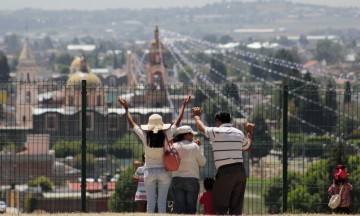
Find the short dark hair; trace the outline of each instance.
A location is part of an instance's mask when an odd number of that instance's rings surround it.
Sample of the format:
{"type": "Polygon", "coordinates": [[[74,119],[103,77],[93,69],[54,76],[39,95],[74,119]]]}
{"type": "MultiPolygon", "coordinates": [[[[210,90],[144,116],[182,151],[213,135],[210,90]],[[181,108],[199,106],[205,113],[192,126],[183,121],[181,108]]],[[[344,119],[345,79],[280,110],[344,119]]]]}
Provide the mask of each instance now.
{"type": "Polygon", "coordinates": [[[231,116],[229,112],[224,110],[220,110],[216,112],[215,116],[215,120],[219,121],[223,123],[230,123],[231,119],[231,116]]]}
{"type": "Polygon", "coordinates": [[[204,187],[206,191],[211,191],[213,187],[214,182],[214,178],[210,177],[206,177],[204,180],[204,187]]]}
{"type": "Polygon", "coordinates": [[[182,134],[179,134],[173,137],[173,142],[178,142],[184,140],[184,138],[186,134],[186,133],[182,134]]]}

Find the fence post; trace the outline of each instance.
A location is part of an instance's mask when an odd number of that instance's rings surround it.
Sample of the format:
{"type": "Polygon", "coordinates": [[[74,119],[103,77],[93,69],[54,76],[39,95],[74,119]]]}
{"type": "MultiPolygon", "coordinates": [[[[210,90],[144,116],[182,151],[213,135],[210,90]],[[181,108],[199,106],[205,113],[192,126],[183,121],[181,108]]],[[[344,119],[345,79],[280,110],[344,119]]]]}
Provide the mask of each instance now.
{"type": "Polygon", "coordinates": [[[283,156],[283,184],[283,213],[287,213],[287,195],[288,185],[287,178],[288,172],[287,174],[288,162],[288,113],[288,86],[284,86],[283,89],[283,156]]]}
{"type": "Polygon", "coordinates": [[[86,125],[87,127],[86,120],[86,111],[87,99],[86,94],[87,96],[86,85],[86,80],[82,80],[82,107],[81,109],[82,119],[81,123],[82,131],[81,154],[81,212],[86,212],[86,147],[87,149],[86,142],[86,125]]]}

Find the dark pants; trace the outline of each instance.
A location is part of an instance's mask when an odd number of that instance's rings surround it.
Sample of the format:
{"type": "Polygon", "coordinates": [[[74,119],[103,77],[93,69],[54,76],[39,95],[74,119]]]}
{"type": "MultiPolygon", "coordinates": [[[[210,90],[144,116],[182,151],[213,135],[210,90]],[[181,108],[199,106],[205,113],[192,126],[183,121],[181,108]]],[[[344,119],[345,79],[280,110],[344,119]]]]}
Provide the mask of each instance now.
{"type": "Polygon", "coordinates": [[[334,209],[334,213],[341,214],[352,214],[352,212],[349,207],[338,207],[334,209]]]}
{"type": "Polygon", "coordinates": [[[172,182],[171,184],[174,202],[174,212],[178,214],[196,214],[197,201],[198,195],[200,189],[199,180],[196,178],[174,177],[172,178],[172,182]]]}
{"type": "Polygon", "coordinates": [[[222,166],[218,170],[213,188],[213,206],[216,214],[219,215],[229,214],[234,215],[241,215],[243,208],[244,197],[246,185],[246,175],[245,170],[242,163],[233,164],[222,166]]]}
{"type": "Polygon", "coordinates": [[[136,201],[138,209],[138,212],[146,212],[147,202],[146,200],[142,201],[141,199],[140,201],[136,201]]]}

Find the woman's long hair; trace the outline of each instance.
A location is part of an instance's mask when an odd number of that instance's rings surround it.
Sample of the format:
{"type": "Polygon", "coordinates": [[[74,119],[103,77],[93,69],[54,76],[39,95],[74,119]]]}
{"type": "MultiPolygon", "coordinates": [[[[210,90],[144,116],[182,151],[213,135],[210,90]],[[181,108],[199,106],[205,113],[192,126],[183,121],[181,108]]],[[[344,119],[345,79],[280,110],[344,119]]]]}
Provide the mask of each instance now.
{"type": "Polygon", "coordinates": [[[162,148],[164,143],[165,137],[166,136],[163,130],[161,130],[157,132],[159,133],[153,133],[153,131],[148,131],[147,134],[147,145],[152,148],[162,148]]]}

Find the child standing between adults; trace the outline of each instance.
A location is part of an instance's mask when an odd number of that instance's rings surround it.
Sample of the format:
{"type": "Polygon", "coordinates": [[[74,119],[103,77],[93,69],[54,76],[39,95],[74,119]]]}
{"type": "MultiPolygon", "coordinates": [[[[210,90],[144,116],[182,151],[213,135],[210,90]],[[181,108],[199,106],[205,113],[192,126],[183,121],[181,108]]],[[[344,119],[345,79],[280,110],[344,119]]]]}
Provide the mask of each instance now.
{"type": "Polygon", "coordinates": [[[339,206],[333,210],[335,212],[333,213],[342,214],[351,214],[352,212],[349,207],[351,203],[350,192],[353,188],[353,187],[347,180],[347,178],[349,174],[346,169],[346,167],[342,165],[338,165],[336,170],[334,173],[334,179],[332,185],[329,187],[328,192],[330,198],[332,195],[339,194],[341,190],[341,200],[339,206]]]}
{"type": "Polygon", "coordinates": [[[134,182],[138,182],[137,190],[135,196],[135,202],[137,203],[138,211],[141,212],[146,212],[147,200],[144,182],[144,172],[145,166],[144,168],[145,159],[145,155],[143,152],[142,159],[142,163],[141,163],[138,161],[134,162],[134,165],[136,170],[133,176],[133,180],[134,182]]]}
{"type": "Polygon", "coordinates": [[[213,208],[213,200],[212,187],[213,189],[214,179],[212,178],[208,177],[204,179],[204,184],[205,192],[204,192],[199,195],[199,201],[200,205],[202,205],[204,210],[203,214],[206,215],[214,215],[215,213],[215,212],[213,208]]]}

